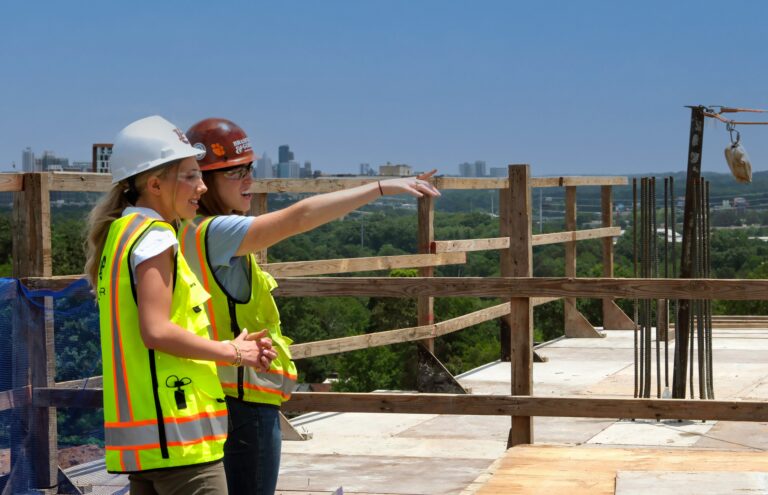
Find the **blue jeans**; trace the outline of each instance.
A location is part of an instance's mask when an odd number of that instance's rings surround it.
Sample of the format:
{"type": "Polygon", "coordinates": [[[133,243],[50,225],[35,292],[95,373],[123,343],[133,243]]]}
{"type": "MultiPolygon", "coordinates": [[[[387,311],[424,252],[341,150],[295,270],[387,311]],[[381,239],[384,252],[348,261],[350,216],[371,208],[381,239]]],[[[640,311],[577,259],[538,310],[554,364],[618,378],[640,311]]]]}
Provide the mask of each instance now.
{"type": "Polygon", "coordinates": [[[224,464],[229,492],[230,495],[250,494],[261,495],[273,495],[276,489],[281,453],[281,433],[278,406],[246,402],[226,396],[230,424],[228,437],[224,446],[224,464]]]}

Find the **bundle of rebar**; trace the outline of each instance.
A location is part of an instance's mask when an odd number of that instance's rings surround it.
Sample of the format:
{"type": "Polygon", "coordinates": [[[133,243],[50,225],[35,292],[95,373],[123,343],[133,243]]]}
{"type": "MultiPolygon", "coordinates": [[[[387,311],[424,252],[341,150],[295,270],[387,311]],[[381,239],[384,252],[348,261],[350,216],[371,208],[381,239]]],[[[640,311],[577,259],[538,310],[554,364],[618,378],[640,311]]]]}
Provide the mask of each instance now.
{"type": "MultiPolygon", "coordinates": [[[[678,278],[674,180],[672,176],[664,178],[663,205],[663,229],[658,228],[658,219],[660,212],[657,208],[656,177],[640,178],[640,187],[638,199],[638,179],[633,179],[633,258],[634,276],[642,278],[659,278],[662,262],[664,278],[678,278]],[[658,238],[663,234],[663,246],[659,246],[658,238]]],[[[674,387],[670,395],[669,382],[669,367],[670,313],[674,319],[677,332],[679,301],[674,301],[674,310],[670,312],[670,301],[665,300],[635,299],[634,304],[634,397],[651,398],[654,380],[656,397],[685,397],[685,379],[681,380],[683,387],[674,387]],[[653,377],[653,357],[655,353],[655,381],[653,377]],[[662,389],[662,373],[665,382],[662,389]]],[[[714,399],[712,376],[712,332],[711,303],[707,300],[690,301],[692,310],[689,317],[689,346],[675,346],[673,374],[688,374],[692,399],[694,396],[694,378],[697,371],[699,399],[714,399]],[[696,369],[694,369],[694,340],[696,344],[696,369]],[[687,371],[682,363],[691,363],[687,371]]],[[[710,274],[710,263],[709,184],[702,179],[694,183],[694,206],[696,218],[692,249],[695,278],[707,278],[710,274]]]]}

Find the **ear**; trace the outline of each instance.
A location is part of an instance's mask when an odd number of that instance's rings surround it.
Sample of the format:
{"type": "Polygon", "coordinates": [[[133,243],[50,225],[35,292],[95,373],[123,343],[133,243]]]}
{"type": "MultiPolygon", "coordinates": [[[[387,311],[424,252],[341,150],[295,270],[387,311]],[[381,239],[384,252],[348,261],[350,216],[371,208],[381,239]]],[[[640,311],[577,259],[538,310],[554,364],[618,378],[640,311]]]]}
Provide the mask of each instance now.
{"type": "Polygon", "coordinates": [[[152,176],[147,179],[146,191],[150,194],[159,196],[161,193],[161,179],[157,176],[152,176]]]}

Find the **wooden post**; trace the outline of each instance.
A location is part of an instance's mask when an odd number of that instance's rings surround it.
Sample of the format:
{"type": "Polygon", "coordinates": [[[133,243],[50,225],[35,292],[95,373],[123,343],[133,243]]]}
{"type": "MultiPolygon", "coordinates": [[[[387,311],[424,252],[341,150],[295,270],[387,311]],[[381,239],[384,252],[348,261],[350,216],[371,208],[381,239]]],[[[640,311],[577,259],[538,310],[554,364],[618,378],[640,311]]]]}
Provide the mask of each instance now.
{"type": "MultiPolygon", "coordinates": [[[[532,265],[532,237],[531,224],[532,216],[530,174],[530,165],[509,165],[509,187],[500,198],[499,210],[500,214],[500,229],[503,235],[510,236],[510,248],[500,251],[501,263],[501,275],[505,277],[531,277],[533,272],[532,265]]],[[[510,330],[511,386],[511,395],[533,395],[533,306],[530,298],[510,298],[510,312],[504,319],[510,330]]],[[[531,416],[511,416],[511,427],[508,438],[508,447],[523,444],[533,443],[533,424],[531,416]]]]}
{"type": "MultiPolygon", "coordinates": [[[[30,276],[51,276],[50,185],[50,173],[26,173],[23,178],[23,191],[14,194],[12,254],[13,258],[13,277],[18,278],[30,276]]],[[[14,470],[9,480],[12,492],[49,488],[56,485],[58,477],[56,412],[54,408],[26,406],[15,411],[15,419],[11,434],[11,460],[14,470]],[[20,481],[31,475],[31,486],[23,487],[20,481]]],[[[24,343],[19,351],[14,353],[13,388],[32,387],[54,387],[55,367],[52,309],[52,300],[46,297],[42,307],[31,304],[20,297],[13,313],[13,342],[24,343]]]]}
{"type": "MultiPolygon", "coordinates": [[[[564,305],[564,324],[566,337],[602,337],[578,310],[576,304],[576,297],[565,298],[564,305]]],[[[566,194],[565,227],[566,231],[575,231],[577,227],[576,196],[576,186],[566,186],[566,194]]],[[[565,243],[565,277],[576,277],[576,266],[577,260],[576,241],[570,241],[565,243]]]]}
{"type": "MultiPolygon", "coordinates": [[[[617,306],[612,298],[605,298],[602,300],[603,320],[603,328],[615,330],[633,330],[634,326],[633,321],[617,306]]],[[[603,244],[602,248],[603,276],[607,278],[613,278],[614,274],[614,260],[613,237],[607,237],[602,240],[603,244]]],[[[601,199],[602,227],[607,228],[612,227],[612,186],[601,186],[601,199]]]]}
{"type": "MultiPolygon", "coordinates": [[[[434,202],[432,197],[425,196],[418,199],[418,226],[417,241],[419,253],[431,253],[431,245],[434,240],[434,202]]],[[[419,326],[426,325],[434,324],[434,298],[430,296],[419,296],[417,302],[417,323],[419,326]]],[[[423,267],[419,269],[419,277],[432,277],[434,274],[434,267],[423,267]]],[[[434,353],[434,339],[430,338],[421,341],[429,351],[430,353],[434,353]]]]}
{"type": "MultiPolygon", "coordinates": [[[[254,200],[251,204],[251,208],[249,214],[253,216],[258,216],[268,212],[268,193],[254,193],[254,200]]],[[[267,249],[265,248],[256,252],[256,259],[259,264],[267,264],[267,249]]]]}

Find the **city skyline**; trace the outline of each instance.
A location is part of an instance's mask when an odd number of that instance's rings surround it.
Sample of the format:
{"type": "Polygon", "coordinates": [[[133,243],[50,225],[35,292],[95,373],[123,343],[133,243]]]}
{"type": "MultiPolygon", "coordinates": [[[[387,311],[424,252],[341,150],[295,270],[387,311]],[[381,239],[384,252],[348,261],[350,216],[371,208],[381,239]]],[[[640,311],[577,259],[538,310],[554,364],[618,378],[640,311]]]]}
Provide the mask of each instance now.
{"type": "MultiPolygon", "coordinates": [[[[361,164],[407,163],[415,169],[457,174],[457,164],[485,160],[489,171],[514,163],[530,163],[534,175],[585,175],[677,171],[685,169],[691,104],[768,108],[762,35],[768,4],[754,0],[739,3],[738,10],[714,1],[620,3],[545,1],[533,4],[490,0],[479,5],[452,1],[292,2],[288,4],[225,2],[221,5],[195,1],[179,5],[138,0],[130,5],[106,4],[97,9],[57,2],[9,4],[0,24],[5,35],[0,47],[0,62],[4,68],[0,98],[0,170],[8,171],[13,161],[20,169],[20,151],[29,146],[37,150],[51,149],[73,160],[87,160],[93,142],[108,143],[129,121],[159,113],[184,129],[204,117],[223,116],[244,127],[256,149],[274,150],[289,142],[318,169],[329,173],[356,172],[361,164]],[[717,36],[705,34],[717,19],[717,36]]],[[[708,121],[704,138],[703,171],[728,172],[722,153],[729,141],[724,125],[708,121]]],[[[768,169],[768,128],[742,126],[739,131],[756,171],[768,169]]]]}

